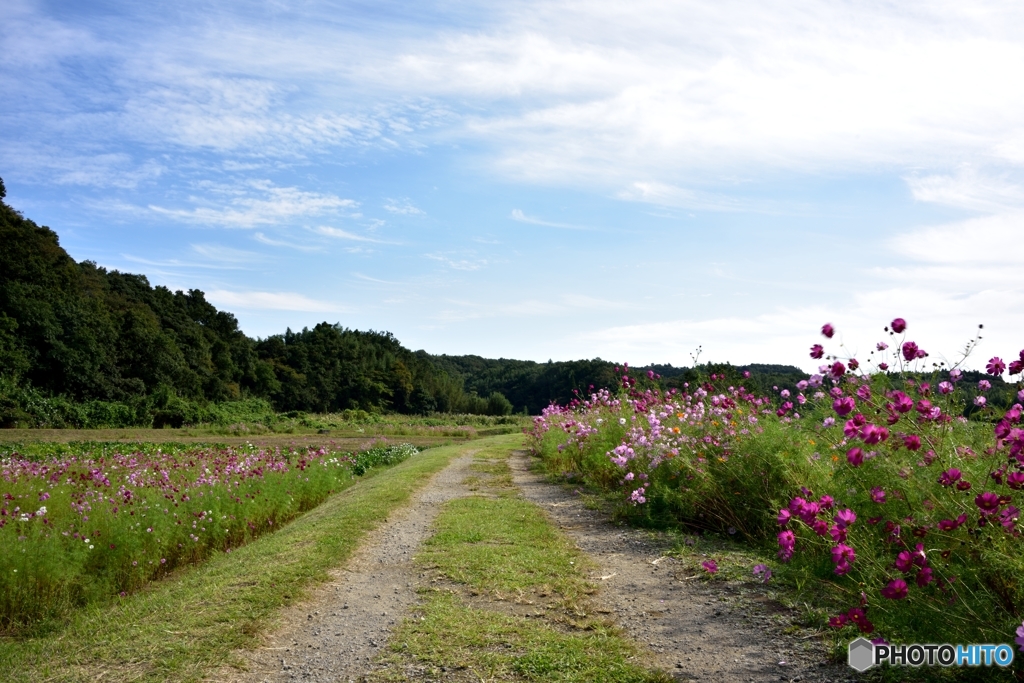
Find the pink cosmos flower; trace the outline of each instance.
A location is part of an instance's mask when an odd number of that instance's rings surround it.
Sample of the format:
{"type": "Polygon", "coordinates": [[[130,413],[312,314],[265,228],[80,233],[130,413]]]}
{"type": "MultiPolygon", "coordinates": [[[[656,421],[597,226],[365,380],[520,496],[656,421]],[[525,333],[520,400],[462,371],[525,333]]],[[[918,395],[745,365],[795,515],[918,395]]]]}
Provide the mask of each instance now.
{"type": "Polygon", "coordinates": [[[903,439],[905,447],[909,450],[914,451],[921,449],[921,441],[919,436],[911,434],[912,435],[905,435],[903,439]]]}
{"type": "Polygon", "coordinates": [[[819,508],[823,510],[828,510],[833,508],[834,504],[834,500],[832,496],[826,495],[821,496],[818,502],[819,508]]]}
{"type": "Polygon", "coordinates": [[[917,358],[917,355],[919,348],[916,343],[912,341],[907,341],[902,346],[902,353],[905,360],[909,362],[917,358]]]}
{"type": "Polygon", "coordinates": [[[841,417],[846,416],[856,408],[856,403],[853,397],[846,396],[844,397],[835,399],[833,403],[833,409],[841,417]]]}
{"type": "Polygon", "coordinates": [[[856,358],[852,358],[848,360],[848,365],[851,371],[856,371],[859,367],[860,363],[856,358]]]}
{"type": "Polygon", "coordinates": [[[1024,472],[1014,471],[1006,475],[1006,482],[1009,487],[1014,490],[1020,490],[1024,485],[1024,472]]]}
{"type": "Polygon", "coordinates": [[[933,570],[929,567],[925,567],[916,575],[916,582],[918,586],[923,588],[935,580],[933,574],[933,570]]]}
{"type": "Polygon", "coordinates": [[[1020,374],[1024,369],[1024,361],[1019,360],[1015,360],[1010,362],[1009,367],[1009,374],[1012,375],[1020,374]]]}
{"type": "Polygon", "coordinates": [[[988,362],[986,366],[986,370],[990,375],[999,376],[1006,370],[1006,365],[1002,359],[998,357],[993,357],[988,362]]]}
{"type": "Polygon", "coordinates": [[[991,383],[987,380],[983,379],[978,382],[978,387],[980,391],[988,391],[991,387],[991,383]]]}
{"type": "Polygon", "coordinates": [[[839,528],[844,529],[852,525],[856,521],[857,517],[855,513],[850,509],[847,508],[836,512],[834,519],[835,523],[839,528]]]}
{"type": "Polygon", "coordinates": [[[785,509],[781,509],[777,517],[778,524],[781,526],[786,526],[791,519],[791,514],[789,510],[785,509]]]}
{"type": "Polygon", "coordinates": [[[771,569],[766,564],[759,564],[754,566],[753,571],[753,575],[764,583],[767,583],[770,579],[772,575],[771,569]]]}
{"type": "Polygon", "coordinates": [[[876,487],[871,488],[870,495],[871,499],[874,503],[878,504],[882,504],[886,502],[887,493],[880,487],[876,487]]]}
{"type": "Polygon", "coordinates": [[[882,362],[878,364],[879,369],[883,371],[887,371],[889,367],[887,363],[882,362]]]}
{"type": "Polygon", "coordinates": [[[1016,635],[1015,642],[1020,646],[1018,651],[1024,652],[1024,622],[1021,623],[1023,624],[1016,629],[1016,635]]]}
{"type": "Polygon", "coordinates": [[[999,497],[997,494],[990,492],[984,492],[975,497],[975,503],[980,510],[982,515],[990,515],[996,512],[999,507],[999,497]]]}
{"type": "Polygon", "coordinates": [[[962,514],[955,520],[951,520],[945,519],[938,522],[938,528],[943,531],[951,531],[955,530],[967,522],[967,514],[962,514]]]}
{"type": "Polygon", "coordinates": [[[862,466],[864,458],[862,449],[855,447],[847,450],[846,456],[850,465],[854,467],[862,466]]]}
{"type": "Polygon", "coordinates": [[[902,551],[897,556],[895,563],[895,568],[901,572],[906,573],[910,572],[915,567],[910,552],[906,551],[902,551]]]}
{"type": "Polygon", "coordinates": [[[938,386],[939,392],[944,395],[950,394],[953,390],[953,386],[950,382],[946,381],[941,381],[938,386]]]}
{"type": "Polygon", "coordinates": [[[838,565],[844,562],[851,563],[856,560],[856,554],[853,548],[843,543],[841,543],[831,548],[831,554],[833,563],[838,565]]]}
{"type": "Polygon", "coordinates": [[[44,491],[39,494],[38,500],[41,502],[48,500],[50,498],[50,494],[44,491]]]}
{"type": "Polygon", "coordinates": [[[872,424],[866,424],[861,430],[861,436],[866,444],[871,445],[886,441],[889,435],[888,429],[884,427],[880,427],[872,424]]]}
{"type": "Polygon", "coordinates": [[[961,479],[963,473],[957,468],[950,468],[942,473],[938,479],[938,483],[945,487],[951,486],[961,479]]]}
{"type": "Polygon", "coordinates": [[[903,332],[906,328],[907,324],[905,320],[901,318],[895,318],[890,324],[890,326],[894,332],[898,334],[903,332]]]}
{"type": "Polygon", "coordinates": [[[846,372],[846,368],[841,362],[837,361],[830,366],[829,371],[833,377],[837,379],[842,377],[846,372]]]}
{"type": "Polygon", "coordinates": [[[892,404],[894,411],[901,413],[905,413],[909,412],[913,409],[914,405],[913,399],[902,391],[897,391],[892,394],[892,404]]]}
{"type": "Polygon", "coordinates": [[[814,344],[811,348],[810,353],[810,357],[814,359],[819,359],[823,357],[824,353],[823,347],[819,344],[814,344]]]}
{"type": "Polygon", "coordinates": [[[715,560],[708,560],[703,562],[702,563],[702,567],[709,573],[713,574],[717,572],[718,568],[717,564],[715,560]]]}
{"type": "Polygon", "coordinates": [[[1008,530],[1012,529],[1018,520],[1020,513],[1020,509],[1009,504],[1000,514],[1000,522],[1003,527],[1008,530]]]}
{"type": "Polygon", "coordinates": [[[975,406],[979,407],[983,407],[986,405],[987,401],[986,397],[982,396],[976,396],[973,402],[975,406]]]}
{"type": "Polygon", "coordinates": [[[780,548],[778,555],[784,562],[791,559],[795,546],[795,535],[793,531],[789,530],[784,530],[778,534],[778,543],[780,548]]]}
{"type": "Polygon", "coordinates": [[[881,341],[876,344],[876,350],[881,351],[888,349],[888,344],[883,341],[881,341]]]}
{"type": "Polygon", "coordinates": [[[905,581],[901,579],[896,579],[889,582],[887,586],[881,589],[882,596],[891,600],[900,600],[906,598],[908,593],[908,587],[905,581]]]}
{"type": "Polygon", "coordinates": [[[957,491],[966,491],[972,489],[972,484],[968,481],[965,480],[957,482],[956,487],[957,491]]]}
{"type": "Polygon", "coordinates": [[[833,326],[829,323],[825,323],[821,329],[821,333],[827,338],[831,339],[833,336],[835,331],[833,326]]]}

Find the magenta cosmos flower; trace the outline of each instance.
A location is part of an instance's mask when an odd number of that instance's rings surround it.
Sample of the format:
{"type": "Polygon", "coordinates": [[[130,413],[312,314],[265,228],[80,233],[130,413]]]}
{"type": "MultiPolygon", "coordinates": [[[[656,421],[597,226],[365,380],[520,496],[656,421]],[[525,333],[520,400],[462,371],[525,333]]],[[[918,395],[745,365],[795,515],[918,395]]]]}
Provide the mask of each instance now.
{"type": "Polygon", "coordinates": [[[919,450],[921,447],[921,441],[919,436],[911,434],[912,435],[905,435],[903,438],[904,444],[907,449],[913,451],[919,450]]]}
{"type": "Polygon", "coordinates": [[[784,530],[778,534],[778,542],[780,549],[777,555],[784,561],[788,561],[792,556],[795,546],[795,535],[793,531],[789,530],[784,530]]]}
{"type": "Polygon", "coordinates": [[[849,463],[854,467],[862,466],[864,458],[862,449],[855,447],[848,450],[846,455],[849,463]]]}
{"type": "Polygon", "coordinates": [[[835,515],[834,520],[837,526],[844,529],[852,525],[856,521],[857,517],[855,513],[850,509],[839,510],[835,515]]]}
{"type": "Polygon", "coordinates": [[[824,351],[823,347],[819,344],[814,344],[811,348],[810,353],[810,357],[814,359],[820,359],[824,356],[824,351]]]}
{"type": "Polygon", "coordinates": [[[902,318],[895,318],[890,324],[892,330],[896,333],[901,333],[906,330],[907,325],[906,321],[902,318]]]}
{"type": "Polygon", "coordinates": [[[880,487],[875,487],[871,489],[870,494],[871,500],[877,504],[882,504],[886,502],[886,492],[880,487]]]}
{"type": "Polygon", "coordinates": [[[715,560],[708,560],[703,562],[702,563],[702,567],[709,573],[713,574],[717,572],[718,568],[717,564],[715,560]]]}
{"type": "Polygon", "coordinates": [[[856,403],[854,398],[848,396],[835,399],[833,403],[833,408],[838,415],[842,417],[847,415],[853,411],[856,407],[856,403]]]}
{"type": "Polygon", "coordinates": [[[938,479],[938,483],[945,487],[951,486],[961,479],[963,473],[957,468],[950,468],[942,473],[938,479]]]}
{"type": "Polygon", "coordinates": [[[889,582],[887,586],[881,589],[882,596],[891,600],[900,600],[906,598],[908,593],[908,587],[906,583],[903,579],[896,579],[889,582]]]}
{"type": "Polygon", "coordinates": [[[1024,369],[1024,361],[1019,360],[1015,360],[1010,362],[1009,367],[1009,373],[1012,375],[1020,374],[1024,369]]]}
{"type": "Polygon", "coordinates": [[[920,350],[917,344],[911,340],[903,344],[901,348],[904,359],[909,362],[918,357],[918,351],[920,350]]]}
{"type": "Polygon", "coordinates": [[[992,357],[988,362],[986,366],[986,370],[990,375],[999,376],[1006,370],[1006,365],[1002,359],[998,357],[992,357]]]}
{"type": "Polygon", "coordinates": [[[833,337],[835,330],[831,323],[826,323],[821,327],[821,332],[825,337],[830,339],[833,337]]]}
{"type": "Polygon", "coordinates": [[[984,492],[975,497],[975,503],[983,515],[989,515],[995,513],[999,507],[999,497],[997,494],[990,492],[984,492]]]}

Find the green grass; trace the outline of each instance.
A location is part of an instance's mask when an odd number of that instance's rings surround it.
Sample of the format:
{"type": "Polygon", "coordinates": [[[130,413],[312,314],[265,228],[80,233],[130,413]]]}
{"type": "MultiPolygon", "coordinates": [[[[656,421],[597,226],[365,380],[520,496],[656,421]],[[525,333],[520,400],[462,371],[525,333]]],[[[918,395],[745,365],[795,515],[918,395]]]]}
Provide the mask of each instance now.
{"type": "Polygon", "coordinates": [[[175,681],[201,680],[210,669],[231,662],[233,650],[253,645],[256,636],[271,627],[277,609],[302,597],[311,586],[326,579],[328,570],[345,562],[366,532],[376,527],[432,475],[465,450],[498,442],[510,446],[521,442],[519,435],[429,450],[390,469],[371,472],[366,478],[278,531],[228,554],[219,554],[202,566],[178,572],[137,594],[80,611],[65,626],[42,637],[0,642],[0,671],[5,681],[82,681],[104,675],[104,680],[175,681]]]}
{"type": "Polygon", "coordinates": [[[479,453],[472,468],[482,474],[480,485],[495,497],[472,497],[449,502],[436,522],[436,531],[416,560],[433,573],[433,587],[424,590],[424,603],[418,613],[404,621],[392,639],[391,653],[383,658],[390,666],[378,677],[402,681],[404,666],[413,663],[446,680],[604,681],[649,682],[670,680],[664,674],[641,665],[637,648],[611,623],[593,615],[588,596],[595,590],[584,574],[592,564],[549,522],[538,506],[510,495],[511,477],[507,462],[508,448],[498,455],[492,449],[479,453]]]}

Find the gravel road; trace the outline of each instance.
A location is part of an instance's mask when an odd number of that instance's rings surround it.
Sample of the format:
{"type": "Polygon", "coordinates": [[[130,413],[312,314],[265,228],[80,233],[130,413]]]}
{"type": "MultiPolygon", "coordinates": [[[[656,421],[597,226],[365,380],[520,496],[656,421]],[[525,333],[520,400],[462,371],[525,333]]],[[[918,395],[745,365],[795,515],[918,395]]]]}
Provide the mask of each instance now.
{"type": "MultiPolygon", "coordinates": [[[[529,471],[529,455],[517,451],[510,460],[515,482],[524,496],[544,509],[552,520],[600,567],[593,579],[600,587],[593,599],[599,610],[620,624],[648,653],[648,661],[680,681],[833,682],[856,680],[848,667],[827,663],[823,646],[815,634],[791,628],[792,613],[748,588],[693,580],[674,559],[667,557],[668,539],[649,532],[610,523],[605,514],[585,508],[579,497],[529,471]]],[[[443,502],[473,494],[465,483],[474,452],[470,450],[437,475],[414,497],[412,504],[394,514],[367,539],[347,566],[339,569],[305,601],[284,610],[277,630],[264,639],[263,648],[239,653],[248,662],[248,671],[224,668],[209,680],[253,683],[290,681],[329,682],[359,681],[374,671],[392,630],[417,602],[417,590],[426,582],[411,560],[430,530],[443,502]]]]}

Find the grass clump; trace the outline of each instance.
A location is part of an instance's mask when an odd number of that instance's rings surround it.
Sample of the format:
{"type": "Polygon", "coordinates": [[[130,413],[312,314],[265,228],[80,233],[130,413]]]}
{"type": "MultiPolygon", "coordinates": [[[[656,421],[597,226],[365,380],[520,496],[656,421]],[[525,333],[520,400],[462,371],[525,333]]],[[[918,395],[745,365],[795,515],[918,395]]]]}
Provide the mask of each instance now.
{"type": "Polygon", "coordinates": [[[424,603],[416,614],[404,621],[392,639],[391,654],[384,659],[393,665],[377,676],[382,679],[402,680],[402,664],[414,663],[447,680],[603,681],[662,682],[670,680],[665,674],[642,665],[636,647],[611,623],[593,616],[588,597],[595,589],[585,576],[591,563],[550,522],[536,505],[507,493],[511,480],[507,447],[500,453],[483,451],[471,467],[482,474],[483,487],[496,496],[459,499],[447,504],[436,522],[436,534],[428,540],[416,560],[434,574],[432,587],[424,590],[424,603]]]}

